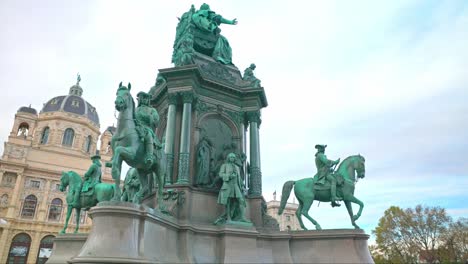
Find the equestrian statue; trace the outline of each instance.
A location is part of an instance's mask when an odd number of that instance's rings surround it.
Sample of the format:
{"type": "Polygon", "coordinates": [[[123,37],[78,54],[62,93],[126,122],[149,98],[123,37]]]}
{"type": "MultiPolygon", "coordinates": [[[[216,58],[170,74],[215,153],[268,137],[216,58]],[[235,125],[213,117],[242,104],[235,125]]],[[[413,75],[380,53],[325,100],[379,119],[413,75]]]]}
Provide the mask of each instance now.
{"type": "Polygon", "coordinates": [[[87,210],[94,206],[98,203],[104,201],[110,201],[114,195],[114,185],[101,182],[101,170],[100,155],[95,155],[90,158],[94,161],[84,176],[84,182],[79,174],[73,171],[63,172],[60,181],[60,185],[59,189],[63,192],[68,186],[68,192],[66,197],[67,205],[67,213],[64,227],[59,233],[65,233],[68,226],[69,221],[73,208],[75,209],[76,224],[75,233],[77,233],[79,228],[81,209],[87,210]]]}
{"type": "Polygon", "coordinates": [[[161,163],[161,144],[155,135],[154,130],[159,124],[159,116],[156,110],[149,105],[150,101],[150,95],[143,92],[138,93],[138,98],[139,104],[137,109],[135,105],[133,98],[130,93],[131,87],[130,82],[126,88],[120,83],[116,94],[115,105],[115,109],[119,112],[116,131],[111,140],[111,146],[113,153],[111,162],[105,165],[113,168],[111,173],[115,183],[115,191],[112,201],[121,201],[120,179],[122,164],[123,160],[131,167],[136,169],[139,179],[141,187],[135,195],[134,202],[139,203],[146,195],[150,194],[153,184],[153,177],[156,177],[158,188],[158,203],[160,211],[165,212],[164,206],[162,202],[163,188],[165,184],[165,179],[161,163]]]}
{"type": "Polygon", "coordinates": [[[327,158],[325,154],[326,145],[315,145],[317,151],[315,161],[317,169],[317,174],[312,178],[307,178],[296,181],[287,181],[283,186],[280,207],[278,214],[282,214],[292,189],[294,188],[294,193],[299,202],[299,206],[295,213],[302,229],[307,230],[301,218],[301,214],[311,221],[315,226],[317,230],[321,230],[321,227],[316,220],[311,217],[308,212],[314,200],[322,202],[331,202],[332,207],[339,206],[338,200],[343,200],[353,225],[357,230],[359,227],[355,222],[361,215],[364,206],[363,202],[358,199],[354,196],[355,185],[358,179],[365,177],[365,158],[360,155],[350,156],[343,160],[334,172],[334,167],[339,164],[340,159],[334,161],[327,158]],[[359,205],[358,213],[354,215],[351,203],[355,203],[359,205]]]}

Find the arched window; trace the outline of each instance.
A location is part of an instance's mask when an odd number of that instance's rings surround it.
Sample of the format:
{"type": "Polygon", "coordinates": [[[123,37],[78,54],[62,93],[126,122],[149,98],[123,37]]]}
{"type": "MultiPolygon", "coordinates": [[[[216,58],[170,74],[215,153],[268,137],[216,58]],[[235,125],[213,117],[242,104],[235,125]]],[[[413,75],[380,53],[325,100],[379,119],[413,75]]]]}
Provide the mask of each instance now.
{"type": "Polygon", "coordinates": [[[5,194],[1,196],[0,201],[0,206],[8,206],[8,196],[9,195],[5,194]]]}
{"type": "Polygon", "coordinates": [[[20,233],[13,238],[10,248],[7,262],[8,264],[13,263],[27,263],[27,261],[29,250],[31,243],[31,238],[28,234],[24,233],[20,233]]]}
{"type": "Polygon", "coordinates": [[[41,137],[40,144],[47,144],[49,135],[49,131],[50,131],[49,127],[45,127],[42,133],[41,137]]]}
{"type": "Polygon", "coordinates": [[[62,211],[63,203],[61,199],[60,198],[56,198],[52,200],[49,210],[48,220],[51,221],[60,221],[62,211]]]}
{"type": "Polygon", "coordinates": [[[53,246],[53,239],[56,237],[52,235],[48,235],[43,238],[40,243],[37,260],[36,263],[38,264],[42,264],[46,263],[46,262],[51,255],[53,246]]]}
{"type": "Polygon", "coordinates": [[[21,213],[21,217],[24,218],[34,218],[36,206],[37,206],[37,200],[36,196],[32,195],[30,195],[25,198],[25,199],[21,213]]]}
{"type": "Polygon", "coordinates": [[[19,126],[17,134],[17,136],[22,136],[27,137],[29,129],[29,127],[28,123],[21,123],[19,126]]]}
{"type": "Polygon", "coordinates": [[[84,150],[88,153],[90,153],[91,149],[92,142],[92,138],[90,135],[86,137],[85,142],[84,150]]]}
{"type": "Polygon", "coordinates": [[[74,130],[70,128],[67,128],[64,133],[63,139],[62,141],[62,145],[67,146],[72,146],[74,138],[74,130]]]}

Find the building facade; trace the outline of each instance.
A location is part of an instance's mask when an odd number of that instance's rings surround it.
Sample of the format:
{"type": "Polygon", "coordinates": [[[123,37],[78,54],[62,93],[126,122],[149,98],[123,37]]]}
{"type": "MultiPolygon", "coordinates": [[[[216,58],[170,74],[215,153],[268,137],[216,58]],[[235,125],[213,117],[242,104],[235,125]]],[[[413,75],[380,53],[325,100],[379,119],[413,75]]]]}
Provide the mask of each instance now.
{"type": "MultiPolygon", "coordinates": [[[[67,207],[65,194],[59,190],[62,171],[75,171],[81,175],[85,173],[91,164],[90,157],[100,149],[103,164],[110,159],[112,154],[109,145],[114,130],[111,126],[101,134],[98,114],[95,107],[82,98],[83,90],[78,82],[70,88],[68,95],[54,97],[47,102],[39,113],[31,107],[22,107],[17,111],[8,140],[4,144],[4,152],[0,160],[0,263],[45,263],[51,252],[53,238],[57,235],[64,225],[67,207]],[[97,146],[99,138],[101,145],[97,146]]],[[[91,225],[91,220],[87,217],[87,213],[82,211],[81,215],[79,232],[89,232],[91,225]]],[[[106,182],[112,182],[109,168],[103,168],[102,180],[106,182]]],[[[67,232],[72,232],[76,226],[76,219],[73,212],[67,232]]]]}
{"type": "Polygon", "coordinates": [[[300,225],[296,216],[296,211],[299,205],[295,203],[287,203],[285,208],[282,214],[278,215],[280,205],[280,201],[274,200],[267,202],[267,214],[271,216],[277,220],[279,224],[280,231],[288,231],[301,230],[300,225]]]}

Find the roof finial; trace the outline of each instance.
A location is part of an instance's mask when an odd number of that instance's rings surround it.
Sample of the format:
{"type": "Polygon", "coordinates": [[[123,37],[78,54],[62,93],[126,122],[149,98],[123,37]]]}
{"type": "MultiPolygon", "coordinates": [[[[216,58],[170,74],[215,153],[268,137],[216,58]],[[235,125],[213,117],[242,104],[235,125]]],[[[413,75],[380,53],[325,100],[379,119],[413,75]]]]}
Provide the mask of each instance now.
{"type": "Polygon", "coordinates": [[[80,86],[79,85],[80,80],[81,82],[81,77],[79,73],[77,73],[77,81],[76,85],[80,86]]]}

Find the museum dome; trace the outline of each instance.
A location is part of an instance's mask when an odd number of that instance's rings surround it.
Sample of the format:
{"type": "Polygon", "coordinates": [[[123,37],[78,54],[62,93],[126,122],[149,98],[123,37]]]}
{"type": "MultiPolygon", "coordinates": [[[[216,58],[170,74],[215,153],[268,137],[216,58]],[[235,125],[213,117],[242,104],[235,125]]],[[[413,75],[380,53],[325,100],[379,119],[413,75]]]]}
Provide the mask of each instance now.
{"type": "Polygon", "coordinates": [[[79,78],[78,82],[70,88],[68,95],[58,96],[51,99],[46,103],[44,105],[40,113],[54,112],[61,111],[83,116],[85,117],[95,124],[99,126],[99,118],[95,107],[94,107],[88,102],[82,98],[83,89],[79,84],[79,78]]]}

